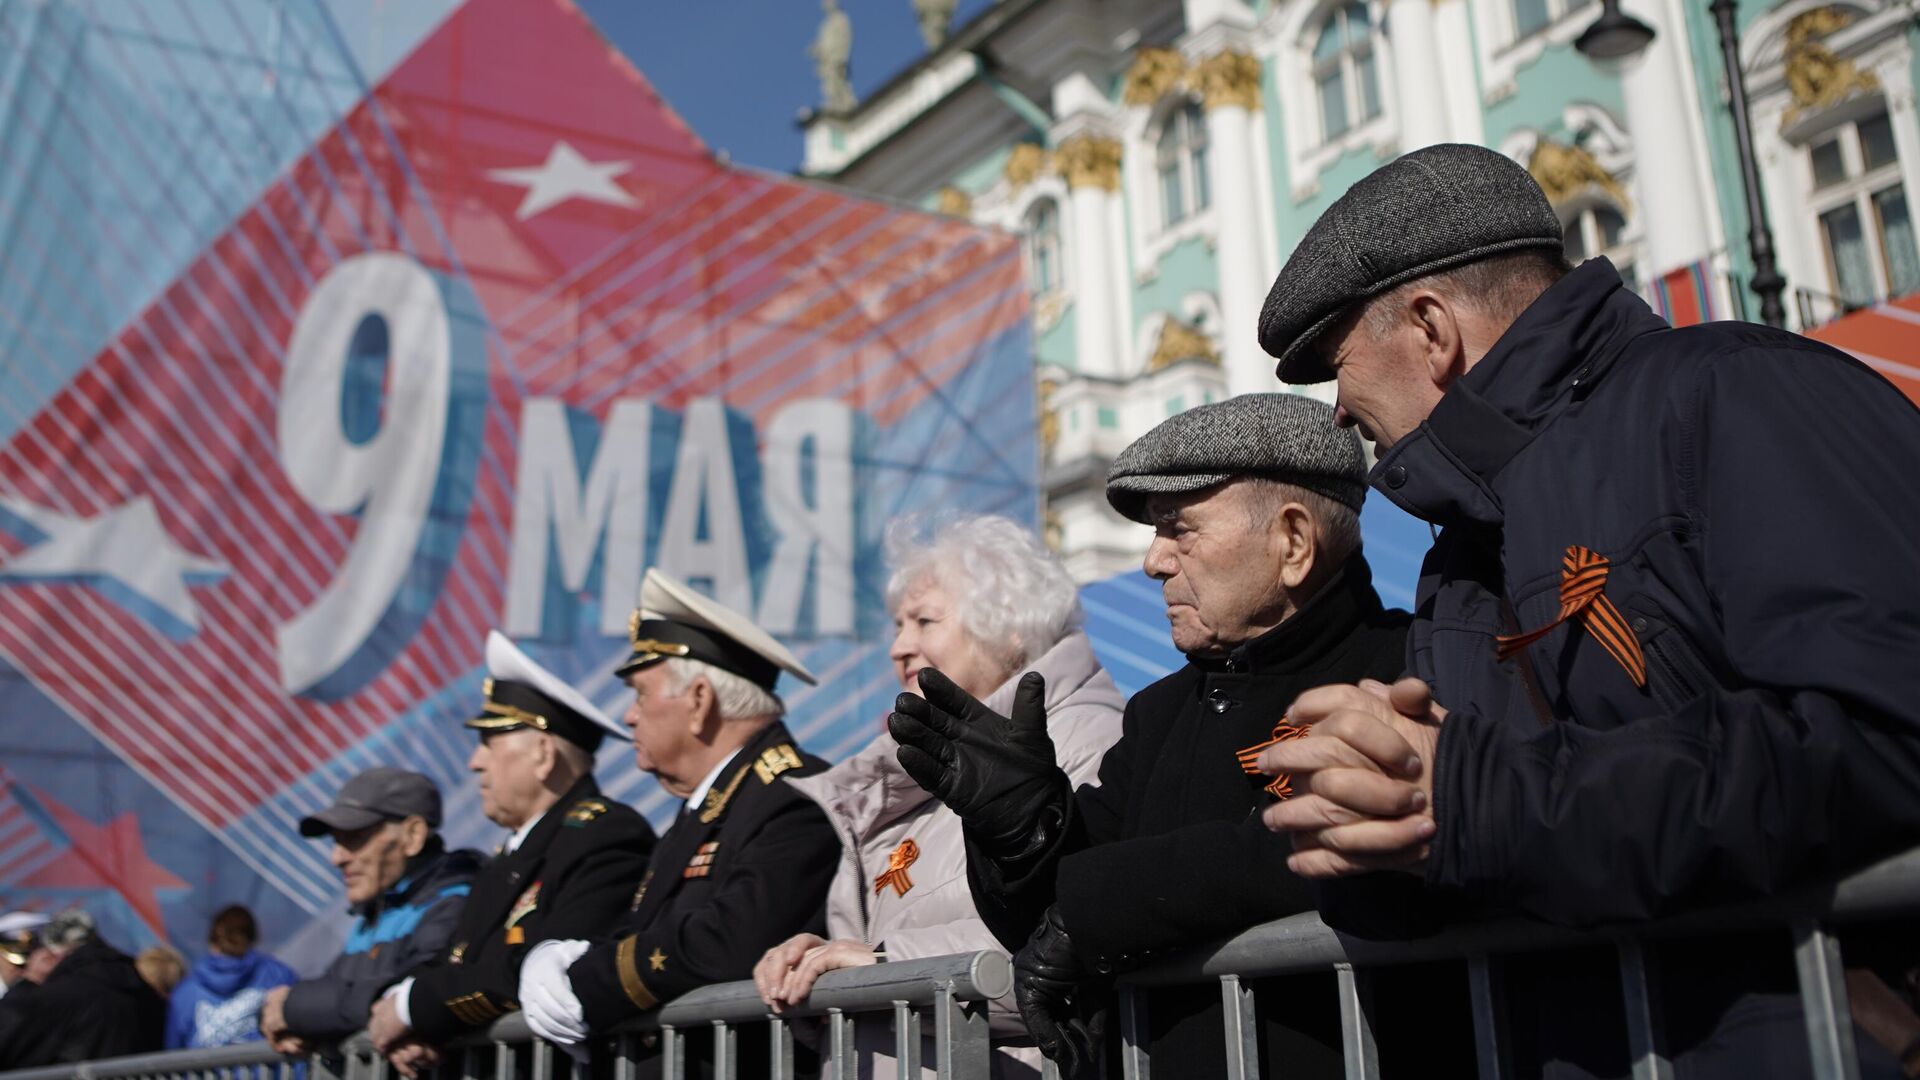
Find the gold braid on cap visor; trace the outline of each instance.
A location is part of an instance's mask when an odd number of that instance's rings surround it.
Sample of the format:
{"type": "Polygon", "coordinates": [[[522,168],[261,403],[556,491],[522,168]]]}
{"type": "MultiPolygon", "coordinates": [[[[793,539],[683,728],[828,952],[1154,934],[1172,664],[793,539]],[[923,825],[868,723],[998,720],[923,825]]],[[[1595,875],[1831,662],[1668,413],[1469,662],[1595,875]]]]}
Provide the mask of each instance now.
{"type": "Polygon", "coordinates": [[[528,726],[544,732],[550,731],[551,721],[545,716],[494,700],[494,680],[488,679],[484,681],[483,691],[487,699],[482,709],[483,713],[500,719],[490,720],[477,718],[469,722],[469,726],[487,730],[495,730],[521,726],[528,726]]]}
{"type": "Polygon", "coordinates": [[[629,618],[629,635],[634,656],[629,658],[628,666],[649,663],[655,660],[670,657],[687,657],[691,651],[688,645],[640,637],[641,611],[635,611],[629,618]]]}

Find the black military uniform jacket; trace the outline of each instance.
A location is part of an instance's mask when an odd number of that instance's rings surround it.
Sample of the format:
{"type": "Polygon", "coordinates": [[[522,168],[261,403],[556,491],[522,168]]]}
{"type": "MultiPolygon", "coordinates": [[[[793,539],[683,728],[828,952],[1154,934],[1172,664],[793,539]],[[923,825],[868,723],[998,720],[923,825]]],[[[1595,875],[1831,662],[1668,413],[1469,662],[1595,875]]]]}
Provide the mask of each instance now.
{"type": "Polygon", "coordinates": [[[690,808],[662,838],[628,913],[569,968],[569,977],[591,1030],[600,1032],[699,986],[747,979],[766,950],[799,932],[821,928],[826,891],[839,862],[839,841],[819,805],[788,787],[781,778],[813,774],[828,763],[797,749],[783,723],[769,724],[730,761],[699,808],[690,808]]]}
{"type": "MultiPolygon", "coordinates": [[[[1077,951],[1100,970],[1120,972],[1166,950],[1216,941],[1259,923],[1314,909],[1317,891],[1286,868],[1292,842],[1266,828],[1258,813],[1274,802],[1266,776],[1245,774],[1236,753],[1266,741],[1294,698],[1310,688],[1371,678],[1391,682],[1403,672],[1408,613],[1382,609],[1364,558],[1356,554],[1336,577],[1284,624],[1221,658],[1199,658],[1133,696],[1124,714],[1122,736],[1102,761],[1098,784],[1076,792],[1072,822],[1056,846],[1005,897],[979,869],[986,861],[970,855],[970,878],[984,918],[1010,948],[1025,941],[1021,925],[1055,902],[1077,951]]],[[[1330,975],[1254,982],[1263,1023],[1259,1041],[1264,1076],[1341,1076],[1337,1000],[1330,975]]],[[[1217,985],[1154,992],[1146,1011],[1154,1060],[1171,1062],[1182,1079],[1226,1076],[1224,1021],[1217,985]]],[[[1378,883],[1403,898],[1418,895],[1416,878],[1378,883]]],[[[1396,996],[1397,989],[1379,985],[1375,997],[1396,996]]],[[[1462,1031],[1471,1034],[1470,1016],[1461,1013],[1462,1031]]]]}
{"type": "Polygon", "coordinates": [[[451,946],[441,958],[415,969],[409,1003],[413,1031],[437,1043],[516,1009],[520,966],[528,950],[547,939],[589,939],[605,933],[627,904],[655,846],[654,830],[632,808],[603,798],[590,775],[580,780],[543,816],[515,851],[495,857],[473,880],[472,891],[451,938],[451,946]]]}

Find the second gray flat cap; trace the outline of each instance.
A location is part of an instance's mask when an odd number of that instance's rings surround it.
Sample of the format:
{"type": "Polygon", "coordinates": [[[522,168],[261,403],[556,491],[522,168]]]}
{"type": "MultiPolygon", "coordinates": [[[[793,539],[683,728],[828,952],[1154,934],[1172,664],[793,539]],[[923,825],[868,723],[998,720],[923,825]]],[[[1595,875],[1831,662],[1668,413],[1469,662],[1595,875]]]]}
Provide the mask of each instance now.
{"type": "Polygon", "coordinates": [[[1259,338],[1264,349],[1278,358],[1277,373],[1282,382],[1297,384],[1323,382],[1335,377],[1312,344],[1324,331],[1356,302],[1381,294],[1407,281],[1494,255],[1528,249],[1564,250],[1563,227],[1540,187],[1523,167],[1493,150],[1466,144],[1439,144],[1404,155],[1357,182],[1327,209],[1299,243],[1270,290],[1260,317],[1259,338]]]}
{"type": "Polygon", "coordinates": [[[1357,434],[1335,426],[1331,406],[1290,392],[1242,395],[1175,414],[1124,449],[1110,465],[1106,494],[1111,505],[1126,518],[1147,524],[1146,501],[1152,495],[1199,491],[1239,477],[1258,476],[1282,481],[1326,496],[1359,511],[1365,497],[1367,467],[1357,434]]]}

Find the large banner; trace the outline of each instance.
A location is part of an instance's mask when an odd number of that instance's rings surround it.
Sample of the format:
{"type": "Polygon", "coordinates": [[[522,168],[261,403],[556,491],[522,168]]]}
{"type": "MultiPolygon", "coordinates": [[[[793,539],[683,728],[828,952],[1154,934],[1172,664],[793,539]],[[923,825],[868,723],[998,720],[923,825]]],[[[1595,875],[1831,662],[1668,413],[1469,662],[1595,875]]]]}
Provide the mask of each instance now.
{"type": "MultiPolygon", "coordinates": [[[[784,687],[802,741],[835,758],[872,738],[893,694],[879,542],[887,520],[903,512],[963,509],[1036,516],[1036,447],[1026,304],[1015,239],[963,223],[721,165],[566,0],[470,0],[466,5],[168,0],[161,3],[0,4],[0,724],[0,894],[8,906],[86,905],[122,948],[164,939],[199,953],[211,912],[231,901],[254,907],[271,947],[311,966],[344,928],[343,897],[323,844],[299,839],[294,825],[360,768],[388,762],[422,770],[442,784],[454,844],[495,845],[466,774],[484,633],[497,626],[616,714],[626,695],[611,677],[644,567],[657,564],[753,616],[796,648],[822,685],[784,687]]],[[[599,769],[608,792],[661,821],[675,808],[613,743],[599,769]]]]}

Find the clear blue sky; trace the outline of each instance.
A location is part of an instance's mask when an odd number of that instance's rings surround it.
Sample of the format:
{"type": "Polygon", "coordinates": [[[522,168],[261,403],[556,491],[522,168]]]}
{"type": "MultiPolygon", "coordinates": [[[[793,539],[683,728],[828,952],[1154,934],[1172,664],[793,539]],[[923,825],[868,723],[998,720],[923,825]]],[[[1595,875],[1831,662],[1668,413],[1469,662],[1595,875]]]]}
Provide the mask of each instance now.
{"type": "MultiPolygon", "coordinates": [[[[821,100],[809,49],[823,17],[818,0],[576,0],[601,29],[637,66],[704,140],[737,161],[779,171],[795,170],[801,161],[802,139],[794,120],[798,111],[821,100]]],[[[855,91],[863,97],[925,52],[910,0],[840,0],[853,25],[852,79],[855,91]]],[[[954,22],[956,27],[991,5],[992,0],[961,0],[954,22]]]]}

